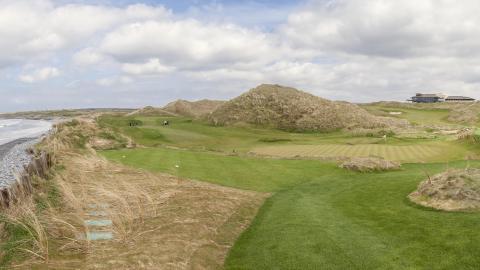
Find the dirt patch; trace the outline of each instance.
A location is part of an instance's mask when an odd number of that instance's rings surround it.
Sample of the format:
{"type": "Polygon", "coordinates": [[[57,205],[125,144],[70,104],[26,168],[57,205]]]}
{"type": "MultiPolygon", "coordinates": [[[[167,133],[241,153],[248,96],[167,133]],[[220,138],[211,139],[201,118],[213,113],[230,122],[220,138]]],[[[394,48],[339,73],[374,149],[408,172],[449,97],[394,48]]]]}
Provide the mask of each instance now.
{"type": "Polygon", "coordinates": [[[480,169],[466,169],[462,170],[450,170],[431,177],[420,183],[416,191],[412,192],[408,197],[414,202],[424,206],[447,211],[474,210],[478,210],[480,207],[480,169]]]}
{"type": "Polygon", "coordinates": [[[391,170],[396,170],[400,169],[400,163],[392,161],[386,160],[380,157],[355,157],[357,158],[352,158],[340,164],[340,167],[348,170],[360,172],[386,171],[391,170]]]}

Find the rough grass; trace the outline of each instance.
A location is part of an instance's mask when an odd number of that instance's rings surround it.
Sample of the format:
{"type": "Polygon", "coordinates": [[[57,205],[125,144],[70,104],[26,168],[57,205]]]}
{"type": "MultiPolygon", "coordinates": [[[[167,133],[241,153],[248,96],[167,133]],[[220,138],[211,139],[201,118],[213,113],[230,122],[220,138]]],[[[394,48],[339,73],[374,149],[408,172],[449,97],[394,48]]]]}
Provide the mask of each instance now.
{"type": "Polygon", "coordinates": [[[284,130],[306,132],[304,131],[325,132],[330,132],[342,129],[361,128],[387,128],[399,126],[408,126],[407,121],[391,118],[381,117],[377,117],[369,113],[355,104],[344,102],[338,102],[327,100],[293,88],[276,85],[263,84],[227,102],[206,117],[212,125],[232,125],[245,123],[262,126],[268,126],[284,130]]]}
{"type": "Polygon", "coordinates": [[[202,99],[204,100],[193,101],[181,100],[177,100],[167,104],[167,105],[162,108],[164,110],[178,115],[190,117],[199,117],[211,113],[226,101],[202,99]]]}
{"type": "Polygon", "coordinates": [[[178,178],[167,175],[154,174],[114,164],[99,157],[89,143],[100,132],[93,122],[73,121],[57,126],[54,134],[38,147],[55,151],[57,164],[54,177],[37,185],[33,197],[26,196],[22,203],[2,212],[6,233],[2,256],[4,266],[22,269],[154,269],[171,267],[175,269],[203,269],[220,268],[229,249],[237,237],[248,225],[267,194],[243,191],[178,178]],[[87,220],[99,218],[91,214],[93,210],[102,212],[102,218],[112,222],[99,228],[87,226],[87,220]],[[103,241],[91,241],[84,236],[96,231],[111,232],[114,239],[103,241]],[[77,139],[79,133],[83,135],[82,140],[77,139]]]}
{"type": "Polygon", "coordinates": [[[362,172],[370,172],[383,171],[396,170],[400,169],[400,164],[397,162],[386,160],[382,158],[376,157],[358,157],[356,158],[352,158],[346,161],[342,162],[339,166],[342,168],[353,171],[362,172]]]}
{"type": "Polygon", "coordinates": [[[421,205],[447,211],[478,210],[480,207],[480,169],[470,169],[454,170],[448,170],[442,173],[433,176],[427,175],[427,179],[420,183],[416,191],[412,192],[409,196],[411,200],[421,205]]]}

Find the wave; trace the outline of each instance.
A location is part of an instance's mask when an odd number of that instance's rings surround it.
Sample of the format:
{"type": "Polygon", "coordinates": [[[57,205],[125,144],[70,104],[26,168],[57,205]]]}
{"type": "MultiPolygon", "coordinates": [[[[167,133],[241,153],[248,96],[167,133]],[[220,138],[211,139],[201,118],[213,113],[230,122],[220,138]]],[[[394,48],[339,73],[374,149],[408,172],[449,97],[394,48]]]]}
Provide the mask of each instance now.
{"type": "Polygon", "coordinates": [[[19,124],[22,120],[23,119],[4,119],[0,120],[0,128],[2,128],[15,125],[19,124]]]}
{"type": "Polygon", "coordinates": [[[37,137],[42,135],[49,131],[52,127],[52,123],[47,121],[41,120],[10,119],[5,120],[0,120],[0,145],[4,144],[9,142],[20,138],[33,137],[37,137]]]}

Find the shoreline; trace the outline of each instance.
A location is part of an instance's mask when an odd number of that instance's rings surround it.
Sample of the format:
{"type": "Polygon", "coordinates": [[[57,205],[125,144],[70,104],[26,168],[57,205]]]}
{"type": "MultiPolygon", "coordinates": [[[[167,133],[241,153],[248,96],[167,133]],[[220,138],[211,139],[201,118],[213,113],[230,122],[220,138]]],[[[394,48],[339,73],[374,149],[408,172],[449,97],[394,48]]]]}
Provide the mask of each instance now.
{"type": "Polygon", "coordinates": [[[24,137],[26,138],[21,138],[2,144],[0,144],[0,161],[1,163],[3,159],[11,150],[13,148],[17,145],[28,142],[29,141],[37,139],[38,138],[32,137],[24,137]]]}
{"type": "Polygon", "coordinates": [[[31,162],[33,155],[27,152],[29,148],[33,147],[36,144],[41,140],[43,136],[34,137],[20,138],[10,142],[0,145],[0,189],[8,188],[17,181],[17,176],[24,170],[27,165],[31,162]]]}

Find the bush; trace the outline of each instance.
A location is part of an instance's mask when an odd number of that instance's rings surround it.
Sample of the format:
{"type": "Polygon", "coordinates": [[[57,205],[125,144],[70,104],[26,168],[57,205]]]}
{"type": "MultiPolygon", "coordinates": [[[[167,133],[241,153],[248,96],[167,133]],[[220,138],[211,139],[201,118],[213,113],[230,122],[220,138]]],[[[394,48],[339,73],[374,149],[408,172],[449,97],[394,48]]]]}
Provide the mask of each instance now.
{"type": "Polygon", "coordinates": [[[421,205],[447,211],[463,210],[480,209],[480,169],[457,169],[447,171],[428,178],[419,184],[418,188],[408,196],[412,201],[421,205]]]}
{"type": "Polygon", "coordinates": [[[354,171],[361,172],[386,171],[389,170],[395,170],[400,169],[400,165],[398,162],[390,161],[384,159],[380,157],[355,157],[357,158],[352,158],[339,165],[341,166],[339,167],[354,171]]]}

